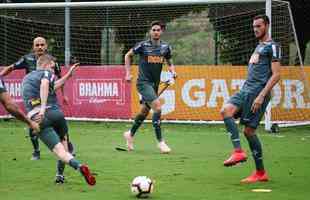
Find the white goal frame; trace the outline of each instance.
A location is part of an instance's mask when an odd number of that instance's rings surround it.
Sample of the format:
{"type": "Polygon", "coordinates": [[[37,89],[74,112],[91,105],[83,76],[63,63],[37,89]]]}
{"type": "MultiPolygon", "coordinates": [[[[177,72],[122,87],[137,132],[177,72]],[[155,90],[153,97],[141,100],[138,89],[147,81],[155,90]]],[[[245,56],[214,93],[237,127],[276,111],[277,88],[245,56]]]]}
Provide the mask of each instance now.
{"type": "MultiPolygon", "coordinates": [[[[271,21],[272,9],[272,1],[285,3],[288,5],[289,13],[293,27],[297,50],[301,65],[300,67],[303,68],[303,65],[296,32],[294,25],[294,21],[292,16],[292,12],[290,8],[290,3],[285,1],[277,0],[150,0],[146,1],[106,1],[84,2],[69,2],[47,3],[6,3],[0,4],[0,9],[23,9],[46,8],[66,8],[65,21],[65,34],[66,32],[65,41],[66,46],[65,49],[65,63],[67,64],[70,59],[70,8],[74,8],[79,7],[79,8],[88,7],[105,7],[110,6],[117,7],[128,6],[126,7],[143,6],[152,6],[159,5],[163,6],[192,5],[215,4],[238,3],[266,3],[266,15],[270,17],[271,21]]],[[[274,123],[271,118],[271,106],[268,106],[267,110],[265,114],[265,119],[263,123],[265,124],[265,129],[270,131],[272,124],[274,123]]],[[[131,121],[133,120],[104,119],[74,118],[67,118],[70,120],[97,121],[131,121]]],[[[217,123],[224,123],[221,121],[186,121],[170,120],[166,122],[179,123],[217,123]]],[[[275,122],[282,124],[279,126],[290,126],[290,122],[275,122]]],[[[306,124],[310,123],[310,122],[302,122],[301,124],[306,124]]],[[[269,29],[270,33],[271,33],[271,28],[269,29]]]]}

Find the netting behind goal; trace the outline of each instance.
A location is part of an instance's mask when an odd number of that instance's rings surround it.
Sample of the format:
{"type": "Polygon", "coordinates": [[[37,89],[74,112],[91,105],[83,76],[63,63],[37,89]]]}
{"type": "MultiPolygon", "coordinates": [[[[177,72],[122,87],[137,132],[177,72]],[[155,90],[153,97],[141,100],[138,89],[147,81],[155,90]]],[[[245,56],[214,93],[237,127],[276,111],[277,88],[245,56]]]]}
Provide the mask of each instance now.
{"type": "MultiPolygon", "coordinates": [[[[120,6],[122,2],[113,6],[87,6],[70,8],[70,27],[71,31],[70,46],[71,56],[80,62],[82,72],[70,83],[73,89],[72,96],[74,106],[64,109],[67,116],[75,118],[89,118],[130,119],[139,109],[139,97],[135,89],[135,81],[129,86],[118,76],[119,87],[114,90],[126,99],[116,101],[110,96],[113,92],[113,81],[115,77],[123,73],[120,66],[124,61],[124,54],[138,42],[148,38],[149,25],[154,20],[160,20],[166,23],[166,29],[163,35],[163,39],[171,44],[173,52],[173,60],[177,68],[178,78],[175,85],[169,87],[161,96],[163,107],[163,118],[168,120],[185,121],[221,121],[219,111],[224,102],[228,100],[232,94],[240,89],[246,77],[246,67],[249,59],[257,43],[252,28],[252,17],[266,12],[264,1],[239,3],[217,3],[205,1],[192,4],[188,0],[185,4],[150,4],[130,6],[120,6]],[[89,108],[88,104],[102,111],[102,115],[78,115],[89,108]],[[103,82],[100,82],[97,71],[101,69],[105,75],[103,82]],[[125,105],[123,101],[129,101],[123,114],[120,106],[125,105]],[[83,66],[96,67],[95,72],[83,66]],[[113,109],[118,109],[118,114],[113,116],[113,109]],[[83,100],[77,102],[75,94],[83,100]],[[80,84],[81,79],[89,81],[80,84]],[[110,101],[116,104],[104,105],[110,101]]],[[[297,53],[297,43],[288,4],[280,1],[274,1],[272,5],[272,36],[282,47],[282,79],[275,87],[273,91],[271,122],[304,122],[309,120],[310,106],[308,99],[309,89],[307,83],[309,72],[308,67],[303,67],[297,53]]],[[[0,9],[0,38],[1,46],[0,53],[2,66],[14,63],[18,58],[31,50],[32,40],[35,36],[41,35],[47,38],[49,45],[49,52],[55,56],[61,64],[65,64],[65,27],[64,22],[65,8],[54,8],[0,9]]],[[[133,67],[133,74],[137,76],[137,67],[133,67]]],[[[167,74],[165,70],[162,75],[163,81],[167,74]]],[[[138,63],[136,57],[133,63],[138,63]]]]}

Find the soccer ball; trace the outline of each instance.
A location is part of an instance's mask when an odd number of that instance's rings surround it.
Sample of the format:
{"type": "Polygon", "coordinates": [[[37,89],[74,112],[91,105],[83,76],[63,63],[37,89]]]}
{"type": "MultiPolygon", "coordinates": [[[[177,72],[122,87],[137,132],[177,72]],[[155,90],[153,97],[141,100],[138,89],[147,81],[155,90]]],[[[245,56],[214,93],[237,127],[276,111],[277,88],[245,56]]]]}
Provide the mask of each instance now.
{"type": "Polygon", "coordinates": [[[134,178],[131,184],[131,190],[134,195],[139,198],[145,198],[149,196],[153,191],[153,189],[154,185],[152,180],[146,176],[138,176],[134,178]]]}

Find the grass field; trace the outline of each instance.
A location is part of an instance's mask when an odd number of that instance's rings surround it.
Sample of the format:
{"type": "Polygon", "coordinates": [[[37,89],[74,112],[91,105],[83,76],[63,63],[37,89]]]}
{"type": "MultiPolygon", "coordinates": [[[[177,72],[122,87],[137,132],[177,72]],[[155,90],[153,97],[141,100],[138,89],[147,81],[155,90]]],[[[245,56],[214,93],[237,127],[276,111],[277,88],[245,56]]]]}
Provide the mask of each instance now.
{"type": "MultiPolygon", "coordinates": [[[[26,136],[23,124],[15,121],[0,122],[1,141],[0,146],[0,200],[7,200],[104,200],[129,200],[134,199],[129,190],[129,184],[134,177],[140,175],[146,175],[152,177],[155,181],[155,190],[150,199],[167,200],[268,200],[305,200],[309,198],[310,192],[310,127],[282,129],[280,134],[272,135],[258,130],[264,149],[265,164],[271,178],[271,182],[248,185],[240,185],[239,180],[250,174],[254,167],[253,159],[251,157],[246,163],[230,168],[223,167],[222,163],[231,151],[231,145],[223,126],[207,125],[163,125],[165,137],[173,151],[170,155],[161,155],[157,149],[151,125],[144,125],[140,130],[135,139],[135,152],[116,152],[115,147],[123,144],[122,132],[129,129],[130,125],[122,123],[89,123],[73,122],[69,123],[71,137],[77,148],[77,158],[88,163],[92,170],[97,173],[97,184],[94,188],[87,186],[83,178],[69,167],[65,170],[67,183],[63,185],[54,185],[55,165],[55,159],[49,151],[41,144],[41,153],[42,159],[38,161],[30,161],[31,146],[29,140],[26,136]],[[255,193],[250,190],[256,188],[272,189],[271,193],[255,193]]],[[[247,143],[242,136],[242,144],[248,150],[247,143]]]]}

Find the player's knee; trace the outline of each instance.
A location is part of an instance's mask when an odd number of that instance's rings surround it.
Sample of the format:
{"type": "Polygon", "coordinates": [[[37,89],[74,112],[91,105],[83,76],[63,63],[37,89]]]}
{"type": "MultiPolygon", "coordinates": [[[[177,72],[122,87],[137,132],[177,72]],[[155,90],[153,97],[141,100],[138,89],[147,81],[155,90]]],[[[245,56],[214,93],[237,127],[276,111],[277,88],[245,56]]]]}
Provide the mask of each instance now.
{"type": "Polygon", "coordinates": [[[141,110],[141,115],[145,116],[146,117],[149,113],[150,109],[146,108],[145,108],[141,110]]]}
{"type": "Polygon", "coordinates": [[[255,129],[251,127],[247,126],[243,129],[245,130],[243,131],[245,136],[248,137],[255,135],[255,129]]]}
{"type": "Polygon", "coordinates": [[[220,110],[221,117],[222,116],[224,118],[228,117],[232,117],[232,115],[230,115],[229,108],[225,106],[220,110]]]}
{"type": "Polygon", "coordinates": [[[232,117],[234,116],[234,112],[237,110],[230,104],[225,104],[227,105],[224,105],[222,109],[221,108],[220,113],[223,118],[232,117]]]}

